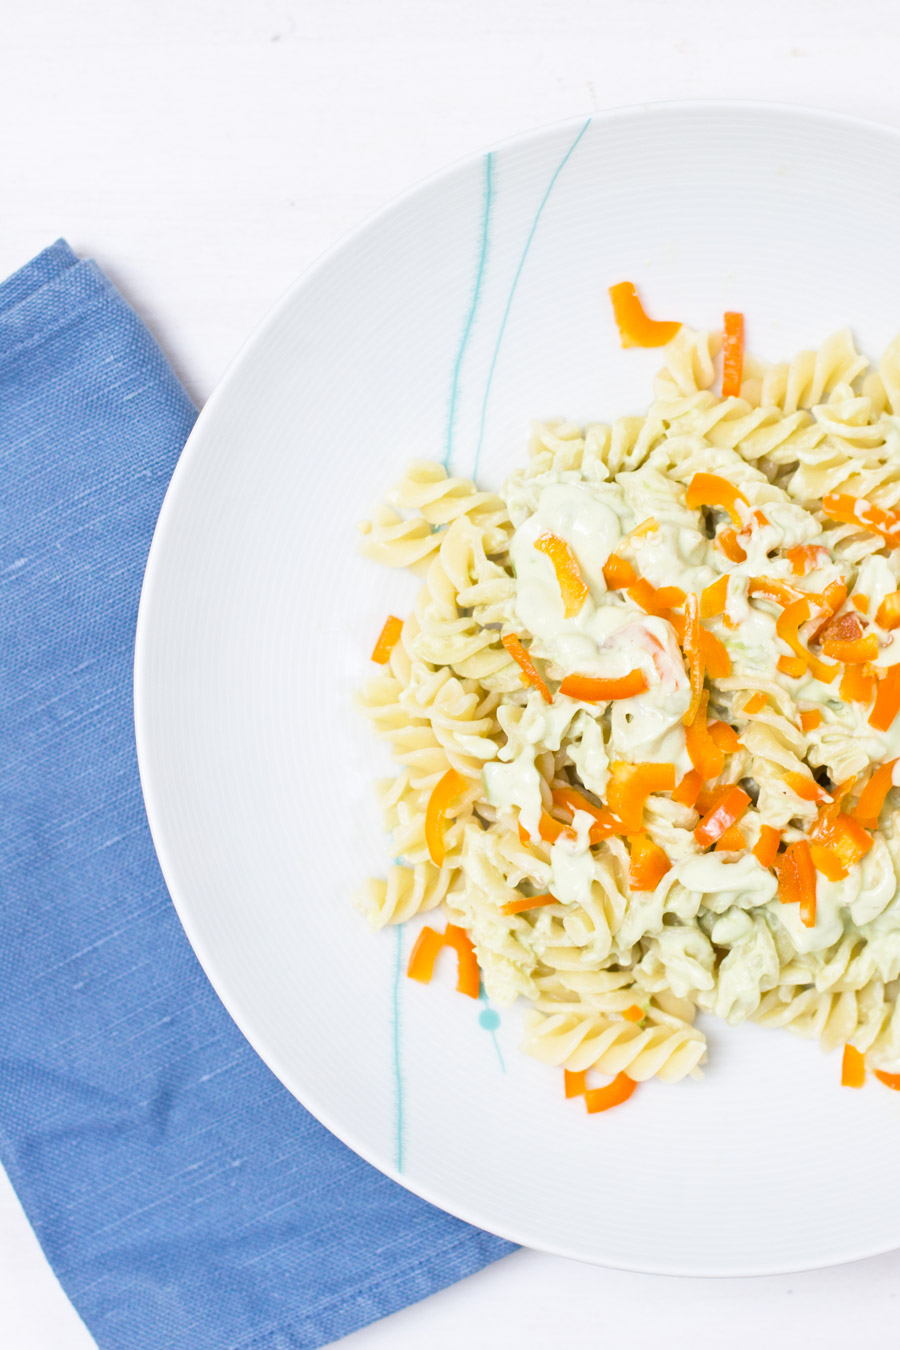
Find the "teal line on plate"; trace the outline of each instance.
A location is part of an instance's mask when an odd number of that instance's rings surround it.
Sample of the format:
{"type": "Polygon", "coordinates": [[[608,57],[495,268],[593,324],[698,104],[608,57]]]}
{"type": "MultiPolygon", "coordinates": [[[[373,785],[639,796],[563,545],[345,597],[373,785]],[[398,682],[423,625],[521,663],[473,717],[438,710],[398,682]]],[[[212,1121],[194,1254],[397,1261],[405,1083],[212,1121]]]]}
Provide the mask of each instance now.
{"type": "Polygon", "coordinates": [[[522,253],[510,290],[497,338],[488,374],[482,407],[478,441],[472,475],[476,477],[483,440],[487,410],[494,372],[503,336],[517,286],[542,213],[559,175],[589,127],[592,119],[588,118],[554,172],[537,210],[522,253]]]}
{"type": "Polygon", "coordinates": [[[443,461],[444,468],[448,471],[452,455],[454,429],[459,389],[460,372],[480,299],[488,251],[490,214],[493,194],[492,179],[493,156],[490,151],[484,158],[484,183],[482,205],[480,249],[472,297],[454,365],[450,392],[443,461]]]}
{"type": "Polygon", "coordinates": [[[401,1055],[400,1016],[400,1001],[401,981],[403,970],[403,938],[402,927],[398,925],[395,931],[396,936],[392,1004],[392,1026],[395,1118],[395,1164],[397,1172],[402,1173],[404,1162],[404,1088],[401,1055]]]}
{"type": "Polygon", "coordinates": [[[479,1023],[481,1027],[489,1031],[497,1054],[502,1072],[506,1073],[504,1058],[498,1041],[496,1032],[501,1020],[499,1014],[489,1006],[489,1001],[482,982],[480,989],[480,997],[485,1005],[479,1016],[479,1023]]]}

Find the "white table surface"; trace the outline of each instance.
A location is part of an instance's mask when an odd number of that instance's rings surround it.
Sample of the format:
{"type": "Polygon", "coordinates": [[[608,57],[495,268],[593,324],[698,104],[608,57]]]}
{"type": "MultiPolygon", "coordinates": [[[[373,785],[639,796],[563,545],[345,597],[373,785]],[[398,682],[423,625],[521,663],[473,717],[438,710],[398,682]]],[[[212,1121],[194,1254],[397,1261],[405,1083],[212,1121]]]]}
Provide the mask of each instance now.
{"type": "MultiPolygon", "coordinates": [[[[663,99],[737,97],[814,104],[900,124],[900,6],[885,0],[754,0],[395,0],[33,0],[2,6],[0,277],[59,235],[100,263],[150,323],[195,400],[203,401],[241,341],[293,278],[338,236],[398,192],[446,163],[529,127],[618,105],[663,99]]],[[[810,1340],[821,1350],[876,1342],[892,1324],[900,1281],[900,1252],[827,1272],[753,1280],[691,1281],[612,1272],[524,1250],[455,1287],[346,1339],[347,1350],[458,1350],[530,1350],[555,1345],[745,1349],[810,1340]]],[[[0,1174],[0,1345],[11,1350],[89,1350],[93,1343],[53,1278],[5,1177],[0,1174]]]]}

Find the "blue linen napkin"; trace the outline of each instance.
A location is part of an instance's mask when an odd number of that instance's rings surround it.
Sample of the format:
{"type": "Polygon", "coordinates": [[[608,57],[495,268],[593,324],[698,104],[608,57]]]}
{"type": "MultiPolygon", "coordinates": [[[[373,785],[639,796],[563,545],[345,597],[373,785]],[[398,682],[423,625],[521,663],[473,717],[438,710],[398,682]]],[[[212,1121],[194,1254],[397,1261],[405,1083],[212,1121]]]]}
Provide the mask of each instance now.
{"type": "Polygon", "coordinates": [[[102,1350],[300,1350],[325,1344],[465,1276],[513,1249],[418,1200],[354,1155],[301,1107],[250,1049],[211,989],[181,929],[161,877],[144,813],[132,731],[132,651],[138,600],[148,548],[162,497],[196,413],[151,336],[93,262],[80,260],[60,240],[0,287],[0,1088],[0,1156],[62,1286],[102,1350]]]}

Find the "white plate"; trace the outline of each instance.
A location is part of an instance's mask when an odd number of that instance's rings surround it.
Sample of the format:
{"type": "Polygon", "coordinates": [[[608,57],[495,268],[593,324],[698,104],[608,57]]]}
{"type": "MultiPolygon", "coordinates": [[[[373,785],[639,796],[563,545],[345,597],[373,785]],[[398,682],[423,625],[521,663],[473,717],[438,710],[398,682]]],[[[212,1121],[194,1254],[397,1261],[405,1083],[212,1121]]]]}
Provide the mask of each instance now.
{"type": "Polygon", "coordinates": [[[779,1272],[848,1260],[900,1246],[900,1097],[875,1085],[860,1093],[839,1088],[839,1062],[789,1034],[710,1023],[711,1055],[704,1082],[643,1086],[626,1108],[593,1119],[562,1097],[560,1075],[519,1052],[519,1010],[495,1011],[454,994],[449,971],[424,988],[400,975],[410,930],[370,935],[348,901],[353,887],[386,859],[370,780],[385,769],[379,748],[350,701],[385,613],[405,610],[415,585],[357,557],[355,526],[408,457],[450,455],[455,472],[478,475],[493,486],[522,459],[530,418],[561,413],[582,420],[644,410],[659,353],[620,350],[605,290],[614,280],[634,279],[655,316],[716,327],[725,308],[744,310],[752,350],[775,360],[850,323],[872,355],[900,328],[897,222],[900,211],[900,137],[885,128],[794,108],[690,103],[630,110],[536,132],[441,174],[379,214],[306,274],[251,339],[200,417],[165,500],[146,575],[136,654],[136,721],[145,800],[165,876],[189,938],[229,1011],[272,1070],[326,1125],[376,1166],[441,1207],[508,1238],[561,1254],[640,1271],[724,1275],[779,1272]]]}

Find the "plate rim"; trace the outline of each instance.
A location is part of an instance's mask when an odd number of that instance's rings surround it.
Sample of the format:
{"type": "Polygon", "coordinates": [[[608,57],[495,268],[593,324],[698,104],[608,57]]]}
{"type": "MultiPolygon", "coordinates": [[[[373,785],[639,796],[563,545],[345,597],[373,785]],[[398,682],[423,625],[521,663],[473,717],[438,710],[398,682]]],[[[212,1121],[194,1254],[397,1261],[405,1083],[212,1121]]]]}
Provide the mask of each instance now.
{"type": "Polygon", "coordinates": [[[229,360],[202,408],[181,452],[163,498],[151,540],[141,590],[135,630],[132,691],[135,741],[142,796],[151,836],[165,885],[183,930],[213,990],[249,1045],[285,1088],[320,1123],[367,1163],[414,1195],[476,1228],[524,1247],[603,1268],[634,1273],[703,1279],[758,1278],[832,1268],[899,1250],[900,1242],[861,1244],[832,1259],[771,1264],[742,1264],[710,1270],[677,1263],[596,1259],[557,1243],[542,1244],[478,1213],[477,1206],[450,1204],[427,1184],[413,1183],[387,1160],[375,1156],[351,1125],[333,1119],[330,1111],[313,1098],[299,1095],[288,1083],[293,1075],[278,1052],[261,1046],[249,1028],[238,998],[229,995],[228,980],[207,948],[201,928],[192,917],[189,898],[177,882],[178,867],[165,838],[150,765],[150,736],[145,690],[151,683],[149,670],[152,647],[149,632],[157,575],[165,564],[167,536],[173,527],[174,505],[190,463],[202,453],[208,425],[214,421],[220,404],[269,330],[292,305],[307,283],[373,226],[434,185],[482,159],[484,155],[524,147],[553,133],[595,124],[610,126],[621,120],[658,117],[693,109],[717,112],[774,113],[801,121],[853,127],[900,141],[900,128],[880,120],[808,104],[759,99],[700,98],[659,100],[622,105],[597,112],[554,119],[461,155],[396,193],[321,251],[265,311],[229,360]]]}

